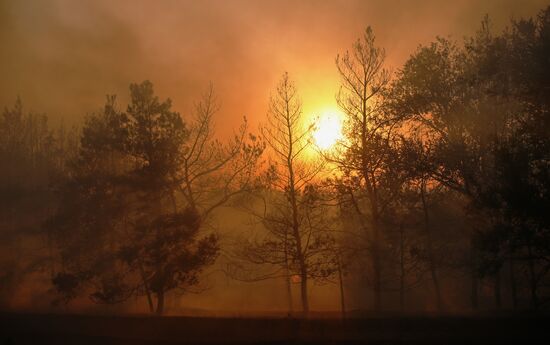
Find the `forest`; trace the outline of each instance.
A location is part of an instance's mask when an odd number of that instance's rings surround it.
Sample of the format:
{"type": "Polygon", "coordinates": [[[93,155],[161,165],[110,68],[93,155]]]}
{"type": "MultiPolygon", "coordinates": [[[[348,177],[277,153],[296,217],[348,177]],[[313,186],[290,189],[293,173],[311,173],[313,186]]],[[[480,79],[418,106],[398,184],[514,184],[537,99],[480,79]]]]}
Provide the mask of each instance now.
{"type": "MultiPolygon", "coordinates": [[[[461,39],[438,37],[412,51],[404,64],[395,70],[387,66],[385,48],[378,44],[374,29],[368,26],[346,50],[334,53],[334,67],[339,77],[336,98],[342,121],[317,121],[304,111],[301,95],[293,73],[281,72],[264,114],[254,114],[262,124],[257,128],[245,117],[228,138],[218,135],[216,123],[224,108],[214,84],[204,89],[190,113],[177,112],[170,98],[156,94],[153,80],[130,80],[127,95],[109,95],[77,125],[54,125],[47,114],[27,111],[24,92],[11,104],[5,104],[0,119],[0,311],[97,312],[183,315],[190,311],[175,307],[174,301],[225,289],[230,280],[244,286],[242,296],[263,294],[265,299],[280,297],[285,303],[273,310],[297,318],[317,315],[319,301],[331,299],[336,317],[351,317],[371,313],[403,312],[440,314],[548,310],[550,297],[550,6],[531,18],[510,20],[504,30],[494,30],[487,15],[474,34],[461,39]],[[273,290],[254,288],[263,284],[277,284],[273,290]]],[[[223,311],[215,300],[207,309],[223,311]]]]}

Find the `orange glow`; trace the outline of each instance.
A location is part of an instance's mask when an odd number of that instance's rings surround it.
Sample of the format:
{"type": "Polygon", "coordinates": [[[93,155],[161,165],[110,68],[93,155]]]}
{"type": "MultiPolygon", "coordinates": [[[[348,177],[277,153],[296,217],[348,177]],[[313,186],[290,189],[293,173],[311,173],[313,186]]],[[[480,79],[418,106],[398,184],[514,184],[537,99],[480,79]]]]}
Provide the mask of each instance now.
{"type": "Polygon", "coordinates": [[[342,139],[342,116],[340,112],[335,110],[324,111],[316,120],[315,123],[315,129],[313,133],[313,137],[314,141],[318,148],[322,150],[328,150],[334,147],[337,142],[342,139]]]}
{"type": "Polygon", "coordinates": [[[297,284],[301,282],[301,277],[298,275],[292,275],[291,278],[292,283],[297,284]]]}

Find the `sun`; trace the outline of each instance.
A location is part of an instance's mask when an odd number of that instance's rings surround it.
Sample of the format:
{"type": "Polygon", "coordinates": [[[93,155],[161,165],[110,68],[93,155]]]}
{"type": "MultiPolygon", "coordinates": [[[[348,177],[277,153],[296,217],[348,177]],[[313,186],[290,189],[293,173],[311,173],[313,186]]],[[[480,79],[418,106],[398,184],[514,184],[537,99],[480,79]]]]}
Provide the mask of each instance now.
{"type": "Polygon", "coordinates": [[[342,117],[338,112],[334,111],[324,112],[315,122],[315,127],[314,131],[312,135],[315,143],[320,149],[325,150],[331,149],[338,141],[342,139],[342,117]]]}

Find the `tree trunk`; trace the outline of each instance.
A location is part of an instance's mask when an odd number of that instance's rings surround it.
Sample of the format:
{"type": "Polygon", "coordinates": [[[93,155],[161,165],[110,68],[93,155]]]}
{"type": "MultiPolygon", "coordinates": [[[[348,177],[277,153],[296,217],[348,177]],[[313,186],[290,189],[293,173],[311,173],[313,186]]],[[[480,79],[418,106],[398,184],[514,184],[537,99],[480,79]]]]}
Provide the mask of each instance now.
{"type": "Polygon", "coordinates": [[[404,311],[405,303],[404,299],[405,297],[405,281],[406,275],[404,259],[404,236],[403,227],[401,223],[400,226],[400,286],[399,290],[400,300],[400,309],[402,313],[404,311]]]}
{"type": "Polygon", "coordinates": [[[292,212],[292,227],[293,235],[296,245],[296,254],[300,268],[301,284],[301,291],[302,309],[306,316],[309,310],[307,291],[307,278],[308,273],[303,250],[299,220],[297,195],[299,191],[296,190],[296,184],[293,161],[293,142],[292,125],[290,122],[290,113],[288,107],[288,103],[287,101],[286,106],[288,138],[290,144],[288,148],[288,154],[286,158],[286,162],[289,175],[288,187],[289,189],[290,204],[292,212]]]}
{"type": "Polygon", "coordinates": [[[306,270],[302,270],[301,277],[301,289],[302,307],[303,311],[306,316],[309,312],[308,294],[307,287],[307,279],[308,279],[306,270]]]}
{"type": "Polygon", "coordinates": [[[476,272],[472,272],[471,283],[471,305],[473,310],[477,310],[478,308],[478,279],[477,274],[474,273],[476,272]]]}
{"type": "Polygon", "coordinates": [[[284,251],[285,273],[285,281],[287,293],[288,307],[288,314],[289,316],[293,314],[293,302],[292,298],[291,277],[289,268],[288,257],[288,231],[285,230],[284,251]]]}
{"type": "Polygon", "coordinates": [[[376,201],[375,196],[371,195],[372,221],[372,226],[373,234],[371,246],[372,265],[373,273],[373,294],[374,311],[381,311],[381,271],[380,248],[380,238],[378,216],[378,210],[376,201]]]}
{"type": "Polygon", "coordinates": [[[340,255],[338,255],[337,259],[338,267],[337,265],[339,282],[340,295],[340,299],[342,318],[346,318],[346,314],[345,295],[344,286],[342,268],[341,266],[340,255]]]}
{"type": "Polygon", "coordinates": [[[298,263],[300,267],[301,287],[301,293],[302,309],[305,315],[307,315],[309,311],[307,284],[308,275],[307,266],[305,260],[301,241],[301,237],[298,220],[298,210],[296,200],[296,196],[294,188],[291,188],[291,200],[293,212],[293,232],[294,238],[296,242],[296,248],[298,263]]]}
{"type": "MultiPolygon", "coordinates": [[[[154,313],[154,306],[151,292],[148,284],[146,275],[142,260],[141,261],[141,257],[138,253],[137,260],[140,277],[142,281],[144,288],[148,304],[149,310],[150,313],[154,313]]],[[[126,215],[123,219],[124,219],[124,231],[126,231],[127,219],[126,215]]]]}
{"type": "Polygon", "coordinates": [[[287,274],[285,278],[286,288],[287,292],[288,310],[288,314],[289,316],[293,314],[293,306],[292,291],[290,277],[288,270],[287,269],[287,274]]]}
{"type": "Polygon", "coordinates": [[[143,282],[146,295],[150,312],[153,313],[154,311],[154,307],[150,289],[147,282],[145,273],[141,259],[140,260],[138,256],[138,264],[140,272],[140,276],[141,276],[143,282]]]}
{"type": "Polygon", "coordinates": [[[50,229],[48,229],[47,233],[48,251],[50,267],[50,279],[54,278],[56,274],[55,264],[54,243],[52,234],[50,229]]]}
{"type": "Polygon", "coordinates": [[[285,279],[286,289],[287,293],[288,307],[288,312],[289,316],[293,314],[293,305],[292,294],[291,281],[290,272],[288,268],[288,263],[286,260],[285,279]]]}
{"type": "Polygon", "coordinates": [[[500,269],[498,269],[495,275],[494,280],[494,289],[495,301],[495,305],[496,309],[501,309],[502,304],[501,301],[501,276],[500,269]]]}
{"type": "Polygon", "coordinates": [[[379,233],[378,226],[375,226],[373,230],[372,258],[373,266],[373,279],[374,301],[374,311],[381,311],[381,263],[380,256],[379,233]]]}
{"type": "Polygon", "coordinates": [[[163,290],[162,290],[157,293],[157,302],[156,315],[160,316],[163,314],[164,310],[164,305],[165,295],[163,290]]]}
{"type": "MultiPolygon", "coordinates": [[[[376,312],[381,310],[381,275],[380,252],[380,239],[378,219],[378,209],[375,194],[368,179],[368,175],[364,177],[366,182],[372,214],[371,219],[372,239],[367,243],[372,266],[373,278],[372,284],[373,292],[373,308],[376,312]]],[[[350,193],[353,203],[359,217],[365,217],[364,215],[360,210],[358,204],[355,200],[352,193],[350,193]]],[[[362,227],[365,232],[365,237],[369,238],[368,228],[362,221],[362,227]]]]}
{"type": "Polygon", "coordinates": [[[531,297],[531,306],[534,310],[538,308],[538,306],[537,285],[534,264],[534,259],[533,257],[531,244],[530,243],[527,245],[528,253],[528,262],[529,278],[531,297]]]}
{"type": "Polygon", "coordinates": [[[369,159],[367,149],[368,144],[367,133],[367,98],[366,93],[367,91],[366,86],[363,90],[363,94],[361,99],[362,103],[361,116],[362,114],[361,131],[361,150],[362,174],[365,181],[372,213],[372,220],[373,240],[371,244],[373,272],[374,311],[381,311],[381,270],[380,249],[379,216],[378,201],[376,189],[376,180],[373,174],[372,178],[369,171],[369,159]]]}
{"type": "Polygon", "coordinates": [[[427,243],[429,266],[430,272],[435,292],[436,302],[438,312],[443,312],[443,304],[442,299],[439,279],[437,271],[437,266],[434,252],[433,247],[433,243],[431,231],[431,227],[428,210],[425,194],[426,190],[426,182],[422,180],[421,187],[421,199],[423,207],[425,228],[427,243]]]}
{"type": "Polygon", "coordinates": [[[471,285],[471,305],[473,310],[478,310],[478,285],[477,262],[477,253],[473,237],[472,237],[470,241],[470,263],[471,285]]]}
{"type": "Polygon", "coordinates": [[[517,309],[518,305],[517,292],[517,287],[515,277],[514,264],[514,260],[511,254],[510,253],[509,264],[509,271],[510,285],[512,301],[513,309],[517,309]]]}

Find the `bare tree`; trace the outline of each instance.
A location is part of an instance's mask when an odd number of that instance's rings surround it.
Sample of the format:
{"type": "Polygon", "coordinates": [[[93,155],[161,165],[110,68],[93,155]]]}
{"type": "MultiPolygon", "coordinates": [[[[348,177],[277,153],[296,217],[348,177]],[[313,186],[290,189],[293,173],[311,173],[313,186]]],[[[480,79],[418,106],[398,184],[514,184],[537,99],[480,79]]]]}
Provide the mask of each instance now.
{"type": "Polygon", "coordinates": [[[305,314],[309,311],[308,279],[320,279],[328,274],[327,263],[321,254],[327,251],[329,241],[317,187],[313,183],[322,168],[322,162],[313,159],[310,138],[313,126],[308,124],[302,113],[301,102],[294,84],[285,72],[278,85],[275,96],[271,98],[266,124],[260,129],[267,146],[270,163],[266,176],[266,191],[259,196],[264,206],[260,212],[251,210],[267,231],[267,235],[262,238],[248,240],[241,256],[250,262],[264,265],[268,264],[277,267],[270,277],[281,276],[285,277],[289,301],[289,309],[292,310],[291,293],[291,277],[300,283],[301,306],[305,314]]]}
{"type": "Polygon", "coordinates": [[[182,149],[181,168],[177,174],[180,192],[186,205],[194,209],[205,219],[216,209],[230,202],[232,198],[244,193],[252,191],[256,187],[255,171],[265,145],[254,135],[248,132],[248,124],[246,118],[232,138],[225,144],[215,137],[214,118],[220,107],[213,90],[212,84],[196,105],[194,115],[188,122],[189,139],[182,149]]]}
{"type": "Polygon", "coordinates": [[[379,191],[380,177],[386,167],[384,161],[388,154],[387,149],[390,139],[392,124],[382,111],[382,94],[390,79],[390,73],[384,67],[385,51],[375,45],[375,37],[372,30],[369,26],[363,36],[355,42],[351,50],[336,58],[336,65],[341,78],[341,87],[337,97],[337,102],[346,115],[345,126],[346,140],[340,142],[339,149],[327,157],[329,161],[336,163],[343,173],[343,179],[348,186],[348,196],[359,216],[363,218],[368,217],[368,221],[361,222],[365,232],[369,232],[368,237],[368,247],[372,263],[374,299],[374,308],[378,311],[381,307],[382,270],[381,253],[380,217],[385,206],[379,191]]]}

